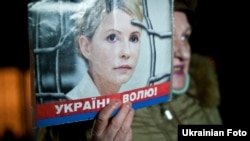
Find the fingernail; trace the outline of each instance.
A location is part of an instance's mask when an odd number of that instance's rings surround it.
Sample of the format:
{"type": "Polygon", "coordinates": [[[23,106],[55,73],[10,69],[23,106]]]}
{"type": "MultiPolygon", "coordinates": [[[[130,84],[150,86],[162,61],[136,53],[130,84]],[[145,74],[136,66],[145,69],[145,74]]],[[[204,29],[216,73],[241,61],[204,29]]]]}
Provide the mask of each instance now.
{"type": "Polygon", "coordinates": [[[131,102],[127,102],[125,103],[128,108],[131,108],[131,104],[132,106],[131,102]]]}
{"type": "Polygon", "coordinates": [[[115,100],[115,103],[114,103],[116,107],[120,105],[120,101],[119,100],[115,100]]]}

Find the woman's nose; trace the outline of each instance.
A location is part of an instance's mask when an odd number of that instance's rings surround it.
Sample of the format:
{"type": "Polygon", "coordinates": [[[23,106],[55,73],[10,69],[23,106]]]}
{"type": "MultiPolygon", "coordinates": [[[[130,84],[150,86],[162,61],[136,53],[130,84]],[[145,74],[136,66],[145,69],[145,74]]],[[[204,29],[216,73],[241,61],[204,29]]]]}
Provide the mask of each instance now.
{"type": "Polygon", "coordinates": [[[181,40],[180,39],[176,39],[175,41],[174,39],[173,49],[174,47],[174,57],[178,57],[179,58],[184,59],[188,58],[188,54],[187,56],[188,51],[187,48],[188,48],[186,44],[181,40]]]}
{"type": "Polygon", "coordinates": [[[127,59],[130,57],[131,49],[129,43],[130,42],[123,42],[121,48],[121,57],[127,59]]]}
{"type": "Polygon", "coordinates": [[[180,56],[181,54],[181,48],[182,44],[181,46],[181,41],[177,39],[174,39],[173,47],[174,51],[174,54],[180,56]]]}

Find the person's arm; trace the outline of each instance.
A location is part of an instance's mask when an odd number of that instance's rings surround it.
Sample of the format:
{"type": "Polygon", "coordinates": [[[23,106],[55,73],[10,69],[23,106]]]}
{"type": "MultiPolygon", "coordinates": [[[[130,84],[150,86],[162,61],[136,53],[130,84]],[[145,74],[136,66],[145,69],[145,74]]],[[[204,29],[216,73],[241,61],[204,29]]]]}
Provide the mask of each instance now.
{"type": "Polygon", "coordinates": [[[132,139],[132,129],[131,127],[134,115],[134,111],[131,107],[132,104],[129,102],[122,105],[120,110],[119,111],[114,117],[110,118],[113,112],[121,105],[119,101],[114,101],[109,104],[101,110],[98,116],[95,120],[91,137],[91,141],[131,141],[132,139]]]}

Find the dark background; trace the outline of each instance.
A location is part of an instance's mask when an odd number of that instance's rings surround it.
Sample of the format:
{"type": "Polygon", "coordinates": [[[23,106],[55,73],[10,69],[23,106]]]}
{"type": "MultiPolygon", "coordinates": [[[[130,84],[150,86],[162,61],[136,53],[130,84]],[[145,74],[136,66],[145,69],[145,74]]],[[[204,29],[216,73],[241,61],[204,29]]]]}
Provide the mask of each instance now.
{"type": "Polygon", "coordinates": [[[238,1],[226,0],[198,0],[197,15],[197,24],[194,30],[191,42],[193,52],[197,52],[205,55],[209,55],[213,57],[215,61],[219,81],[220,85],[221,99],[220,112],[223,119],[224,124],[242,124],[245,126],[249,125],[249,98],[249,70],[249,57],[250,57],[248,49],[249,47],[249,26],[247,23],[249,17],[247,4],[238,1]]]}
{"type": "MultiPolygon", "coordinates": [[[[241,125],[241,123],[244,127],[249,125],[249,104],[250,102],[248,97],[250,88],[249,78],[250,72],[248,68],[250,59],[249,48],[250,35],[249,34],[249,25],[247,23],[249,17],[247,4],[242,3],[242,1],[222,0],[198,0],[197,15],[197,24],[193,32],[194,33],[191,39],[192,51],[207,55],[209,55],[214,58],[218,75],[220,85],[221,99],[220,111],[224,124],[230,125],[234,124],[241,125]]],[[[28,34],[27,27],[27,4],[28,0],[17,0],[15,1],[1,2],[2,7],[1,10],[1,38],[2,42],[0,54],[0,67],[6,67],[13,66],[23,70],[28,70],[30,65],[29,60],[28,34]]]]}
{"type": "Polygon", "coordinates": [[[1,39],[2,45],[1,43],[0,60],[0,67],[7,67],[12,66],[17,67],[23,70],[25,70],[29,68],[29,56],[28,41],[27,20],[27,15],[26,17],[27,11],[27,4],[28,0],[26,0],[10,1],[6,0],[1,2],[1,18],[0,16],[1,22],[1,39]]]}

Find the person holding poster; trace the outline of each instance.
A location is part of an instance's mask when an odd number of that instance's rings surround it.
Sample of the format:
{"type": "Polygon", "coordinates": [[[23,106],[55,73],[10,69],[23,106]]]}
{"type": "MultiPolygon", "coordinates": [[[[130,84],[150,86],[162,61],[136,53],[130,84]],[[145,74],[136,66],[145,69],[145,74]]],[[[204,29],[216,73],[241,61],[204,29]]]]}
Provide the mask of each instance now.
{"type": "Polygon", "coordinates": [[[172,51],[172,10],[173,2],[162,0],[157,3],[151,0],[87,0],[74,2],[64,1],[41,1],[30,2],[28,5],[29,33],[30,46],[32,50],[32,59],[34,67],[34,93],[36,105],[36,125],[38,128],[43,127],[88,120],[93,120],[102,108],[112,101],[117,99],[121,100],[121,104],[128,102],[133,102],[133,108],[136,109],[167,101],[170,97],[170,83],[172,59],[171,57],[172,51]],[[166,11],[162,14],[162,18],[157,18],[159,8],[166,11]]]}
{"type": "Polygon", "coordinates": [[[141,0],[130,0],[114,1],[111,5],[106,7],[106,0],[95,1],[91,0],[85,2],[84,8],[75,15],[77,23],[76,30],[76,40],[80,54],[87,63],[88,69],[84,76],[77,86],[76,86],[69,92],[65,95],[70,99],[77,99],[118,93],[121,86],[129,80],[133,74],[139,58],[141,29],[139,26],[132,25],[131,21],[135,19],[139,21],[143,21],[143,16],[141,0]]]}
{"type": "Polygon", "coordinates": [[[189,37],[191,36],[195,15],[194,11],[196,6],[196,0],[175,0],[174,5],[174,23],[173,62],[172,89],[172,100],[161,104],[137,110],[134,117],[132,126],[133,136],[133,141],[150,141],[154,140],[163,141],[178,141],[178,130],[178,125],[207,125],[222,124],[222,120],[218,108],[220,97],[218,83],[213,64],[209,58],[195,53],[191,53],[191,47],[189,41],[189,37]]]}
{"type": "Polygon", "coordinates": [[[172,91],[173,95],[172,100],[164,103],[136,110],[135,113],[131,107],[131,103],[127,103],[123,105],[117,115],[111,118],[113,112],[119,107],[121,103],[117,101],[112,102],[102,109],[95,120],[74,123],[52,127],[43,128],[38,135],[39,141],[87,140],[96,141],[112,141],[116,140],[123,141],[150,141],[154,140],[165,141],[177,141],[178,133],[177,127],[181,124],[222,124],[222,122],[217,108],[219,103],[219,95],[218,84],[213,66],[208,58],[195,54],[191,54],[191,48],[188,40],[192,30],[191,26],[194,8],[192,8],[196,1],[194,0],[175,0],[174,5],[174,29],[173,64],[172,91]]]}
{"type": "MultiPolygon", "coordinates": [[[[88,64],[88,70],[81,82],[68,93],[65,95],[70,99],[77,99],[89,97],[93,97],[108,94],[113,94],[118,92],[122,84],[126,83],[133,74],[139,57],[140,45],[141,27],[130,24],[132,20],[143,21],[142,0],[118,0],[113,1],[112,5],[106,5],[106,0],[86,0],[84,3],[85,8],[72,17],[77,18],[76,37],[76,42],[78,43],[79,51],[82,56],[88,64]]],[[[90,120],[82,122],[77,122],[64,125],[52,126],[38,129],[36,137],[38,141],[57,141],[70,140],[74,141],[79,140],[85,140],[90,137],[92,141],[102,140],[113,141],[111,140],[130,141],[132,137],[132,131],[131,126],[134,114],[131,102],[122,103],[119,99],[116,101],[111,101],[102,111],[95,120],[90,120]],[[112,120],[108,120],[114,111],[118,109],[119,107],[120,110],[112,120]],[[94,131],[92,136],[84,136],[91,132],[92,124],[98,131],[94,131]]]]}

